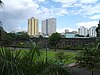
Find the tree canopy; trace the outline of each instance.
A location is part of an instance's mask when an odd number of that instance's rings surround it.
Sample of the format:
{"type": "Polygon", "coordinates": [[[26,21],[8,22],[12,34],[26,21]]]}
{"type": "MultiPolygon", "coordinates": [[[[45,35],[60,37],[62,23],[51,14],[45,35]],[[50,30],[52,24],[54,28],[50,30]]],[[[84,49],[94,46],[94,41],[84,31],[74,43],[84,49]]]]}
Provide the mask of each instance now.
{"type": "Polygon", "coordinates": [[[54,46],[58,45],[57,44],[61,39],[62,38],[60,34],[56,32],[57,33],[53,33],[49,38],[49,44],[54,47],[54,46]]]}

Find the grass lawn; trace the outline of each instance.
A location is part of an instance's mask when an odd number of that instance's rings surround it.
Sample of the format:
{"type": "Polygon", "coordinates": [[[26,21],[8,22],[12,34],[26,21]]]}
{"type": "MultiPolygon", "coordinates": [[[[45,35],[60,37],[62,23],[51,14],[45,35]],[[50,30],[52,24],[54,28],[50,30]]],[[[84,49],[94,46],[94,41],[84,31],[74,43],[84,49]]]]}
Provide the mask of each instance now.
{"type": "MultiPolygon", "coordinates": [[[[68,54],[69,60],[66,61],[65,64],[68,64],[76,62],[77,61],[73,58],[77,55],[76,54],[75,52],[64,52],[67,56],[68,54]]],[[[54,58],[56,53],[58,52],[52,51],[48,51],[47,54],[49,59],[50,58],[54,58]]],[[[42,51],[42,52],[45,58],[46,52],[44,51],[42,51]]]]}
{"type": "MultiPolygon", "coordinates": [[[[66,61],[65,64],[68,64],[76,62],[77,61],[73,58],[76,56],[76,53],[72,51],[69,52],[69,51],[65,52],[64,52],[67,56],[68,54],[69,60],[66,61]]],[[[47,53],[48,58],[55,58],[55,54],[58,53],[52,50],[48,50],[47,53]]],[[[41,50],[42,53],[45,58],[46,55],[46,51],[45,50],[41,50]]],[[[24,49],[24,50],[21,50],[21,54],[25,53],[24,52],[24,51],[28,51],[24,49]]],[[[1,47],[0,49],[1,51],[1,47]]]]}

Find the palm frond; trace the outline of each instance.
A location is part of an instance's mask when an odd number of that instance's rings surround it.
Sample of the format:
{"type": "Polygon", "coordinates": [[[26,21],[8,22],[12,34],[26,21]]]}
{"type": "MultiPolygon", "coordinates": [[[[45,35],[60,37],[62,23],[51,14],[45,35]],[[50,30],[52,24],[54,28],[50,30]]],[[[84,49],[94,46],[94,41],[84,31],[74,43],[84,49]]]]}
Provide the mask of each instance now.
{"type": "Polygon", "coordinates": [[[20,61],[19,57],[20,59],[20,51],[19,51],[15,53],[10,49],[8,48],[3,48],[1,49],[0,50],[0,75],[21,75],[24,73],[19,69],[18,65],[18,61],[20,61]]]}

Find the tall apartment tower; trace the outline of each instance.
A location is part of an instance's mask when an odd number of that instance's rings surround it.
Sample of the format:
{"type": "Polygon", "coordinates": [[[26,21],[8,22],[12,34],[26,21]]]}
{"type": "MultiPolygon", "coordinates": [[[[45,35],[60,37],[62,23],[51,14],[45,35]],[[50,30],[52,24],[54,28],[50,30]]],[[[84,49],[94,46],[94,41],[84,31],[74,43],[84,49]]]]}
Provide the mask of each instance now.
{"type": "Polygon", "coordinates": [[[96,32],[96,26],[94,26],[90,28],[89,31],[89,37],[96,37],[97,33],[96,32]]]}
{"type": "Polygon", "coordinates": [[[48,18],[50,19],[43,20],[42,23],[42,34],[45,35],[53,35],[51,34],[56,32],[56,18],[48,18]]]}
{"type": "Polygon", "coordinates": [[[88,29],[83,26],[79,28],[78,31],[79,35],[81,35],[86,36],[88,33],[88,29]]]}
{"type": "Polygon", "coordinates": [[[33,17],[29,19],[28,20],[28,35],[35,35],[33,36],[38,35],[38,19],[36,19],[33,17]]]}

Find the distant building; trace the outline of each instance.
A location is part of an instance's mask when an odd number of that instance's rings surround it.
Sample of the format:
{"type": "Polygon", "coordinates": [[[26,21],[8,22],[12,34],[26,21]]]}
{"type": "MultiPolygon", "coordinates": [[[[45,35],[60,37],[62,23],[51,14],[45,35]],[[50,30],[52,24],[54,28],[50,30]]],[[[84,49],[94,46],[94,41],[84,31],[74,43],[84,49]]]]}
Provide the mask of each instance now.
{"type": "Polygon", "coordinates": [[[68,38],[74,38],[75,37],[75,33],[73,32],[67,32],[66,34],[65,32],[65,37],[68,38]]]}
{"type": "Polygon", "coordinates": [[[75,34],[78,34],[77,31],[71,31],[75,34]]]}
{"type": "Polygon", "coordinates": [[[96,26],[94,26],[90,28],[89,31],[89,37],[96,37],[97,33],[96,32],[96,26]]]}
{"type": "Polygon", "coordinates": [[[38,35],[39,31],[38,33],[38,19],[36,19],[33,17],[29,19],[28,20],[28,35],[33,36],[31,35],[35,36],[38,35]]]}
{"type": "Polygon", "coordinates": [[[45,35],[53,35],[51,34],[56,32],[56,18],[48,18],[50,19],[43,20],[42,23],[42,34],[45,35]]]}
{"type": "Polygon", "coordinates": [[[88,29],[83,26],[79,28],[78,27],[78,31],[79,35],[87,36],[88,32],[88,29]]]}
{"type": "Polygon", "coordinates": [[[66,28],[65,33],[69,32],[68,28],[67,30],[66,28]]]}

